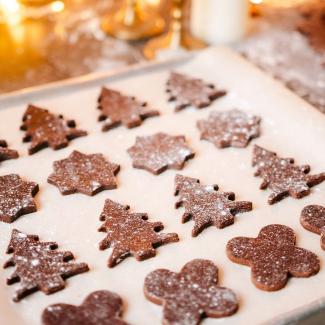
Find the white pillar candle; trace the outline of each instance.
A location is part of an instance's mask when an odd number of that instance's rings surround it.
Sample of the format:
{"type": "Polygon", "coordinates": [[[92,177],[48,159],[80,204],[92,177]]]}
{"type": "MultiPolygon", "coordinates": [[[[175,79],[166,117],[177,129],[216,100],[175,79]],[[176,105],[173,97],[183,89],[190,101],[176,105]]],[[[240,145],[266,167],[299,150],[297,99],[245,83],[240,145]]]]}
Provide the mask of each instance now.
{"type": "Polygon", "coordinates": [[[191,30],[193,35],[211,44],[226,43],[234,42],[240,39],[245,35],[247,28],[249,8],[249,0],[192,0],[191,9],[191,30]]]}

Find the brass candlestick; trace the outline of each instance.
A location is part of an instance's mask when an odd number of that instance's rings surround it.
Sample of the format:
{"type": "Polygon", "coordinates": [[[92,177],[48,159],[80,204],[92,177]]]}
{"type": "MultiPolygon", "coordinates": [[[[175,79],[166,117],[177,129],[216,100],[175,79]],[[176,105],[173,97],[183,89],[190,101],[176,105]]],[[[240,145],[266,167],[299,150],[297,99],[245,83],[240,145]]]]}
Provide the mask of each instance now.
{"type": "Polygon", "coordinates": [[[106,15],[102,21],[102,29],[108,34],[116,38],[129,41],[138,40],[158,35],[163,32],[165,25],[164,21],[157,12],[143,10],[139,4],[139,0],[127,0],[124,7],[116,12],[106,15]]]}
{"type": "Polygon", "coordinates": [[[171,16],[171,20],[170,24],[169,29],[166,34],[151,40],[147,44],[144,48],[143,52],[145,57],[150,60],[155,58],[158,51],[164,49],[168,49],[175,50],[181,48],[188,50],[192,50],[201,49],[207,46],[204,42],[193,37],[190,33],[185,27],[183,22],[183,18],[184,0],[173,0],[172,3],[171,16]]]}

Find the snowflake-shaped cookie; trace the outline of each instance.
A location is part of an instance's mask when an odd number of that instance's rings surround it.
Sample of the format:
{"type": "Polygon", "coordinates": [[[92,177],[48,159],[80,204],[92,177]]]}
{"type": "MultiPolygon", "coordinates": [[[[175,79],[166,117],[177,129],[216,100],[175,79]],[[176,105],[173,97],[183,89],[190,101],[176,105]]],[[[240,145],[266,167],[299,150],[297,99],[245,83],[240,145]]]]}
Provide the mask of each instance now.
{"type": "Polygon", "coordinates": [[[198,120],[197,126],[201,133],[201,139],[207,140],[213,143],[216,147],[220,148],[231,147],[229,146],[242,148],[247,146],[251,139],[258,137],[260,133],[260,118],[256,116],[246,114],[246,113],[237,109],[232,109],[234,110],[220,112],[214,111],[210,114],[208,120],[198,120]]]}
{"type": "Polygon", "coordinates": [[[161,173],[167,169],[170,168],[179,170],[183,168],[186,161],[189,159],[194,157],[194,152],[187,146],[185,137],[181,135],[179,136],[173,136],[163,133],[157,133],[153,135],[137,137],[135,145],[128,149],[128,151],[133,161],[133,167],[136,168],[144,169],[156,175],[161,173]]]}
{"type": "Polygon", "coordinates": [[[107,161],[102,154],[91,154],[87,155],[77,151],[73,151],[68,158],[59,161],[55,161],[53,165],[55,171],[48,178],[48,182],[58,187],[61,193],[64,195],[70,194],[78,192],[91,196],[96,194],[103,190],[110,189],[115,189],[117,186],[115,175],[119,172],[119,165],[107,161]]]}

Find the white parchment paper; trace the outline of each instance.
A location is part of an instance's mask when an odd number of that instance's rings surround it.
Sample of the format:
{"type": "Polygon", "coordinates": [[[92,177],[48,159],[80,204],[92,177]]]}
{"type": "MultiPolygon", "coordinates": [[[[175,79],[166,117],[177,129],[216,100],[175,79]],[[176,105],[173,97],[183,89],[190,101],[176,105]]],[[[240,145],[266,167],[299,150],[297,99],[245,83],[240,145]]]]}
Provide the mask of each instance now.
{"type": "Polygon", "coordinates": [[[0,269],[0,324],[39,324],[42,311],[46,306],[58,302],[80,304],[85,297],[94,290],[107,289],[119,293],[124,301],[124,318],[132,324],[141,325],[161,324],[162,308],[147,301],[143,294],[143,279],[150,271],[161,267],[176,271],[193,258],[207,258],[215,262],[219,269],[220,285],[233,289],[239,297],[240,307],[236,315],[222,319],[206,319],[202,324],[258,324],[324,297],[325,270],[324,263],[325,252],[320,249],[319,236],[304,230],[299,222],[300,211],[307,204],[325,204],[325,183],[313,188],[311,195],[300,200],[288,198],[273,206],[267,204],[268,191],[258,190],[261,179],[253,177],[254,170],[251,166],[252,143],[245,149],[217,149],[210,142],[200,141],[196,121],[207,116],[213,110],[227,110],[235,107],[262,116],[262,136],[252,142],[277,152],[280,156],[295,157],[297,164],[311,164],[312,172],[317,173],[325,170],[324,142],[325,138],[325,116],[228,49],[212,48],[197,55],[195,59],[179,64],[175,69],[206,80],[228,90],[228,95],[216,101],[208,108],[200,110],[190,108],[175,114],[172,105],[167,103],[164,91],[169,69],[158,69],[106,84],[107,86],[139,97],[161,112],[161,117],[147,119],[140,127],[128,130],[123,127],[102,134],[97,118],[96,102],[102,83],[81,90],[55,94],[36,99],[33,103],[75,119],[79,127],[88,131],[89,136],[72,141],[67,148],[57,151],[46,149],[31,156],[27,155],[27,144],[22,144],[23,133],[19,129],[22,116],[27,104],[11,107],[0,107],[0,138],[5,138],[12,148],[18,149],[21,154],[21,159],[3,162],[0,167],[0,174],[19,173],[24,179],[39,182],[40,191],[36,198],[38,212],[20,218],[13,224],[0,223],[0,264],[4,263],[8,257],[5,252],[13,227],[27,233],[38,234],[41,240],[58,242],[60,250],[69,250],[74,253],[77,261],[87,262],[91,268],[89,272],[68,279],[66,289],[48,296],[40,292],[34,293],[19,303],[10,301],[16,285],[7,286],[4,281],[15,268],[0,269]],[[223,191],[235,191],[237,200],[251,200],[255,206],[252,212],[240,214],[236,217],[235,224],[222,230],[212,227],[205,230],[196,238],[191,237],[192,222],[181,224],[182,209],[174,210],[173,182],[176,171],[169,170],[158,176],[132,168],[130,159],[126,151],[134,142],[137,135],[148,135],[161,131],[172,134],[184,134],[197,156],[188,162],[180,173],[200,179],[203,184],[218,184],[223,191]],[[250,279],[250,268],[230,262],[226,256],[225,247],[228,240],[236,236],[256,236],[261,227],[272,223],[280,223],[292,227],[297,235],[297,245],[314,251],[321,259],[321,270],[317,275],[306,279],[291,278],[285,288],[276,292],[266,292],[255,288],[250,279]],[[111,250],[99,251],[98,244],[105,234],[96,232],[100,225],[99,216],[106,198],[130,205],[133,211],[149,213],[150,220],[164,222],[166,232],[177,232],[180,236],[180,242],[159,247],[155,258],[140,262],[130,257],[111,270],[105,265],[111,250]],[[47,176],[52,172],[52,162],[66,157],[75,149],[88,153],[101,152],[112,161],[121,165],[121,171],[118,175],[118,189],[103,192],[93,197],[77,194],[62,197],[57,188],[47,183],[47,176]]]}

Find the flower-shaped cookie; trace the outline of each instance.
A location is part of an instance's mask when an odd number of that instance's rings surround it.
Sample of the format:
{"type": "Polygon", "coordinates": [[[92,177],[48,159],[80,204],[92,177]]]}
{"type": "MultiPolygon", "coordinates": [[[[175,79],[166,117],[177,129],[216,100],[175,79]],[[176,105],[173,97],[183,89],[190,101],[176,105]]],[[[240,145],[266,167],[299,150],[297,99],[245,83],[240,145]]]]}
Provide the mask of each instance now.
{"type": "Polygon", "coordinates": [[[303,227],[308,230],[317,234],[321,235],[321,247],[324,251],[325,249],[325,207],[318,205],[311,205],[307,206],[302,210],[301,215],[300,221],[303,227]]]}
{"type": "Polygon", "coordinates": [[[292,229],[284,225],[272,224],[262,228],[257,238],[240,237],[234,238],[228,242],[226,250],[230,260],[237,263],[246,265],[251,267],[252,271],[251,277],[253,282],[257,288],[268,291],[274,291],[283,288],[286,284],[289,276],[298,277],[308,277],[317,273],[320,268],[320,262],[317,256],[313,253],[305,249],[295,246],[296,237],[292,229]]]}
{"type": "Polygon", "coordinates": [[[66,325],[127,325],[127,323],[120,318],[122,311],[122,300],[117,294],[107,291],[102,290],[91,293],[80,306],[71,305],[62,303],[49,306],[43,311],[42,318],[43,325],[59,325],[57,324],[66,325]]]}
{"type": "Polygon", "coordinates": [[[201,319],[204,317],[218,318],[232,315],[238,310],[238,304],[236,296],[232,290],[218,286],[218,269],[210,260],[195,259],[185,265],[179,273],[175,273],[165,269],[159,269],[149,273],[145,279],[144,288],[145,297],[156,304],[163,305],[163,324],[176,325],[184,324],[189,325],[194,325],[199,324],[201,319]]]}

